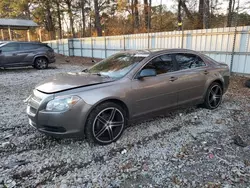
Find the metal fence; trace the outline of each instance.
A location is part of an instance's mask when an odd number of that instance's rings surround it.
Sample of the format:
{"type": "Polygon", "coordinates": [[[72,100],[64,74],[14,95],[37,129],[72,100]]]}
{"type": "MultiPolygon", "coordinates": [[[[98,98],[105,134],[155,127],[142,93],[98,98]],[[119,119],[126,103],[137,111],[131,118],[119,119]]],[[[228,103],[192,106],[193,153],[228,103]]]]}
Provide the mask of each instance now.
{"type": "Polygon", "coordinates": [[[231,67],[232,72],[246,74],[250,74],[250,26],[244,26],[242,27],[237,27],[209,29],[197,30],[177,31],[169,32],[149,33],[125,35],[114,36],[98,37],[80,38],[46,41],[57,53],[69,56],[78,56],[98,58],[105,58],[119,51],[135,49],[172,48],[184,48],[199,51],[218,61],[227,63],[231,67]]]}

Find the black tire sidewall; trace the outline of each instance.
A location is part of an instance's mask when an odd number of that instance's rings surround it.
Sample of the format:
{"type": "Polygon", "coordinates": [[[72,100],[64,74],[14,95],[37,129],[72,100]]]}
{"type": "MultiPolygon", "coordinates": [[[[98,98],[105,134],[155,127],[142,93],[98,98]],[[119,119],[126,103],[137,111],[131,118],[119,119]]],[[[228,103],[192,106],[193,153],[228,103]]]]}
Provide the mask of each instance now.
{"type": "Polygon", "coordinates": [[[212,110],[218,108],[220,105],[222,101],[223,91],[223,90],[220,84],[219,84],[215,82],[213,83],[208,87],[205,98],[204,104],[205,108],[212,110]],[[220,103],[215,107],[211,107],[211,105],[209,103],[209,95],[212,87],[213,88],[215,85],[220,87],[221,91],[222,91],[220,103]]]}
{"type": "Polygon", "coordinates": [[[248,80],[245,82],[245,86],[249,88],[250,88],[250,80],[248,80]]]}
{"type": "Polygon", "coordinates": [[[119,105],[115,103],[111,102],[104,102],[95,107],[90,113],[87,119],[85,129],[85,133],[86,137],[90,142],[95,143],[101,145],[107,145],[118,140],[121,136],[122,135],[125,128],[127,124],[127,118],[126,111],[119,105]],[[108,107],[114,107],[120,110],[124,117],[124,125],[122,130],[120,134],[117,138],[112,141],[108,142],[105,143],[101,142],[94,137],[93,132],[93,123],[96,117],[100,112],[106,108],[110,108],[108,107]]]}
{"type": "Polygon", "coordinates": [[[48,60],[46,58],[42,57],[38,57],[35,59],[34,66],[35,68],[40,70],[43,69],[47,69],[48,67],[48,60]],[[41,68],[37,67],[37,62],[40,58],[41,59],[45,60],[46,64],[46,67],[45,68],[41,68]]]}

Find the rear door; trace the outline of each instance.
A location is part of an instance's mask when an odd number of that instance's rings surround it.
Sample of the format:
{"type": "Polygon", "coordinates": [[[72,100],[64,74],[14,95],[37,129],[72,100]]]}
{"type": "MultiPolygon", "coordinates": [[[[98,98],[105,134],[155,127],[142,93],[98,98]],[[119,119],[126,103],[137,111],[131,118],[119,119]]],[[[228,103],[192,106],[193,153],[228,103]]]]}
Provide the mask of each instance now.
{"type": "Polygon", "coordinates": [[[21,43],[20,47],[21,47],[20,51],[18,53],[19,56],[22,61],[23,64],[31,64],[33,63],[33,59],[39,48],[42,48],[42,45],[33,43],[21,43]]]}
{"type": "Polygon", "coordinates": [[[1,66],[8,66],[6,65],[16,64],[20,62],[20,59],[17,54],[20,49],[20,44],[18,43],[12,42],[14,43],[9,43],[5,45],[0,48],[1,50],[0,58],[1,60],[1,66]]]}
{"type": "Polygon", "coordinates": [[[188,53],[178,53],[174,55],[174,56],[178,66],[178,71],[175,73],[178,78],[177,82],[179,83],[178,102],[179,106],[180,105],[187,103],[194,103],[202,100],[205,88],[205,85],[207,77],[208,72],[208,68],[204,61],[198,56],[194,54],[188,53]]]}

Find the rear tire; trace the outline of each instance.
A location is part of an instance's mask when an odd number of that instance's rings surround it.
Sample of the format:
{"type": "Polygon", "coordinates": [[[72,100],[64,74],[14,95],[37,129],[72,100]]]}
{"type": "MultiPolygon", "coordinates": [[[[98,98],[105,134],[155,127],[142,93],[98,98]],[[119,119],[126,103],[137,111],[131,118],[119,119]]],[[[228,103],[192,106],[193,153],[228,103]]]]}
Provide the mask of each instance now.
{"type": "Polygon", "coordinates": [[[42,57],[39,57],[35,59],[34,66],[36,69],[47,69],[48,67],[48,60],[46,58],[42,57]]]}
{"type": "Polygon", "coordinates": [[[245,86],[249,88],[250,88],[250,80],[248,80],[245,82],[245,86]]]}
{"type": "Polygon", "coordinates": [[[106,145],[111,143],[114,142],[119,139],[122,134],[127,123],[126,113],[124,109],[119,105],[115,103],[111,102],[104,102],[93,109],[91,113],[90,113],[86,123],[85,132],[87,139],[91,142],[93,142],[100,145],[106,145]]]}
{"type": "Polygon", "coordinates": [[[211,84],[207,90],[207,91],[203,105],[206,108],[211,110],[215,109],[221,104],[222,100],[223,92],[222,88],[220,84],[216,82],[215,82],[211,84]]]}

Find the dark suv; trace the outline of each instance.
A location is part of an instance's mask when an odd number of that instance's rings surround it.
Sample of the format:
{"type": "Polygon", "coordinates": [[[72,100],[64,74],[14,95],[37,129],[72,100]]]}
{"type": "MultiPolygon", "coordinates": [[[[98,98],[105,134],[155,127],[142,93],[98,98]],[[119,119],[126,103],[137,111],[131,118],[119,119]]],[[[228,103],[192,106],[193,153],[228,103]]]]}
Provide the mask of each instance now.
{"type": "Polygon", "coordinates": [[[29,66],[33,66],[34,68],[41,69],[45,69],[47,68],[49,63],[51,63],[55,62],[55,57],[54,50],[46,44],[37,42],[16,42],[11,41],[7,42],[0,43],[0,67],[8,67],[29,66]]]}

